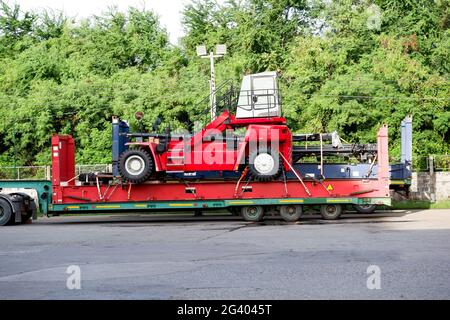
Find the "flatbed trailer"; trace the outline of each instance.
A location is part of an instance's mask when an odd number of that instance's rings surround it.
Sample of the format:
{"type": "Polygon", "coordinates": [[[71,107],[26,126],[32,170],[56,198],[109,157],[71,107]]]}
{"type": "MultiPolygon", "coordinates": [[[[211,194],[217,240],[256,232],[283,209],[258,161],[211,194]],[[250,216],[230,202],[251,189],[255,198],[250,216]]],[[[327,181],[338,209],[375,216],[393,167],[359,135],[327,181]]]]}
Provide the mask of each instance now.
{"type": "Polygon", "coordinates": [[[38,208],[41,213],[49,216],[62,214],[120,212],[128,211],[148,213],[164,210],[184,211],[189,210],[197,212],[210,209],[227,209],[233,213],[240,214],[248,221],[260,221],[267,212],[278,212],[286,221],[295,221],[299,219],[305,206],[318,205],[324,219],[338,219],[346,205],[390,205],[391,201],[389,192],[390,180],[390,171],[388,153],[388,126],[382,126],[377,133],[377,159],[376,172],[366,176],[317,179],[302,172],[301,166],[295,165],[279,180],[264,182],[254,181],[242,172],[240,178],[235,180],[181,179],[157,180],[136,184],[115,180],[103,184],[97,176],[96,181],[88,184],[78,181],[75,175],[75,144],[72,136],[56,135],[52,136],[52,181],[42,180],[0,181],[0,189],[7,190],[14,188],[22,190],[34,190],[37,196],[33,197],[26,193],[9,191],[0,194],[0,225],[23,223],[31,218],[36,219],[38,208]]]}

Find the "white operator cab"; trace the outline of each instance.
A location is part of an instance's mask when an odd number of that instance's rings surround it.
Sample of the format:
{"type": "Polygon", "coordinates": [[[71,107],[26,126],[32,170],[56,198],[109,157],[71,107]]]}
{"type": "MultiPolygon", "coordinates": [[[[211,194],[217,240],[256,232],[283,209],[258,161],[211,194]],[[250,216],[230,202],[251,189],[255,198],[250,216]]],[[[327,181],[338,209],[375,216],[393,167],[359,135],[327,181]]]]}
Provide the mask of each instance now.
{"type": "Polygon", "coordinates": [[[270,117],[277,117],[281,116],[281,101],[279,94],[277,80],[277,72],[262,72],[264,73],[253,74],[244,76],[239,96],[236,113],[236,118],[247,118],[270,117]]]}

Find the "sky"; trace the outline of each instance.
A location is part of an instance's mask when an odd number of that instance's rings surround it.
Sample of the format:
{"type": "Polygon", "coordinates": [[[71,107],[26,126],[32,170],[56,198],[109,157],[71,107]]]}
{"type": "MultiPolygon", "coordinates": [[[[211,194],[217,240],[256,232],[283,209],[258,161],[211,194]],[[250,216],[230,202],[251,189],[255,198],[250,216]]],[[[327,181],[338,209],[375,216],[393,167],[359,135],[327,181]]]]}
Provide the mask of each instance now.
{"type": "Polygon", "coordinates": [[[16,3],[20,5],[23,10],[37,10],[44,9],[63,10],[69,17],[83,18],[100,14],[105,11],[110,7],[116,5],[120,11],[125,12],[129,6],[133,6],[139,8],[151,9],[159,15],[161,24],[169,33],[171,43],[176,44],[179,38],[183,36],[184,32],[181,23],[181,12],[184,6],[190,3],[190,0],[7,0],[6,2],[10,4],[16,3]]]}

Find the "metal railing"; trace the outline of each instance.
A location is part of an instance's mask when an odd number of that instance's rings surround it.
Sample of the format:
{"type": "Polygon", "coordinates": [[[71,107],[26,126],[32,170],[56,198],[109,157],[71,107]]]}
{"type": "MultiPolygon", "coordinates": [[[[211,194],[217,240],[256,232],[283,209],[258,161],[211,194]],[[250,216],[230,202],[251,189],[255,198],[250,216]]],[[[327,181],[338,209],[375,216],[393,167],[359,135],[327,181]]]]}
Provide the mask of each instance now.
{"type": "Polygon", "coordinates": [[[412,166],[414,171],[430,171],[432,165],[434,171],[450,171],[450,154],[445,154],[443,155],[439,155],[419,156],[413,157],[412,166]]]}
{"type": "MultiPolygon", "coordinates": [[[[51,180],[51,166],[4,166],[0,168],[0,180],[51,180]]],[[[75,177],[82,173],[99,172],[112,172],[112,164],[95,164],[93,165],[76,165],[75,170],[75,177]]]]}
{"type": "MultiPolygon", "coordinates": [[[[267,116],[272,116],[273,108],[280,107],[281,109],[282,102],[279,90],[274,88],[268,89],[240,90],[231,80],[227,80],[218,87],[215,92],[217,96],[216,101],[216,117],[225,110],[229,110],[231,112],[235,112],[239,109],[259,111],[267,109],[267,116]]],[[[204,125],[210,122],[210,106],[209,106],[201,112],[192,122],[200,122],[204,125]]],[[[210,98],[208,94],[206,97],[196,104],[196,108],[201,105],[206,104],[210,98]]]]}
{"type": "Polygon", "coordinates": [[[49,166],[5,166],[0,168],[0,179],[7,180],[50,180],[51,171],[49,166]]]}
{"type": "Polygon", "coordinates": [[[102,172],[104,173],[107,172],[112,172],[112,165],[110,164],[96,164],[92,165],[76,165],[75,170],[75,175],[78,175],[82,173],[102,172]]]}
{"type": "Polygon", "coordinates": [[[450,171],[450,157],[449,153],[444,155],[431,155],[428,157],[426,157],[427,169],[429,170],[432,164],[435,171],[450,171]]]}

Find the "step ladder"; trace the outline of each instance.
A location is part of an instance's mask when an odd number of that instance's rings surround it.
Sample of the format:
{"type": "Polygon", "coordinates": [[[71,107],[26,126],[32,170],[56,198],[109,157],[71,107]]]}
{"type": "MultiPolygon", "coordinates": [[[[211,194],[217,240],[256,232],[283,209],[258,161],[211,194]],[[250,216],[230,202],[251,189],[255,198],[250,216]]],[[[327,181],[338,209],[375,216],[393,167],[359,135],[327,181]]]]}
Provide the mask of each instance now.
{"type": "Polygon", "coordinates": [[[167,152],[167,172],[170,173],[184,172],[185,158],[184,150],[183,148],[175,147],[177,148],[169,149],[167,152]]]}

